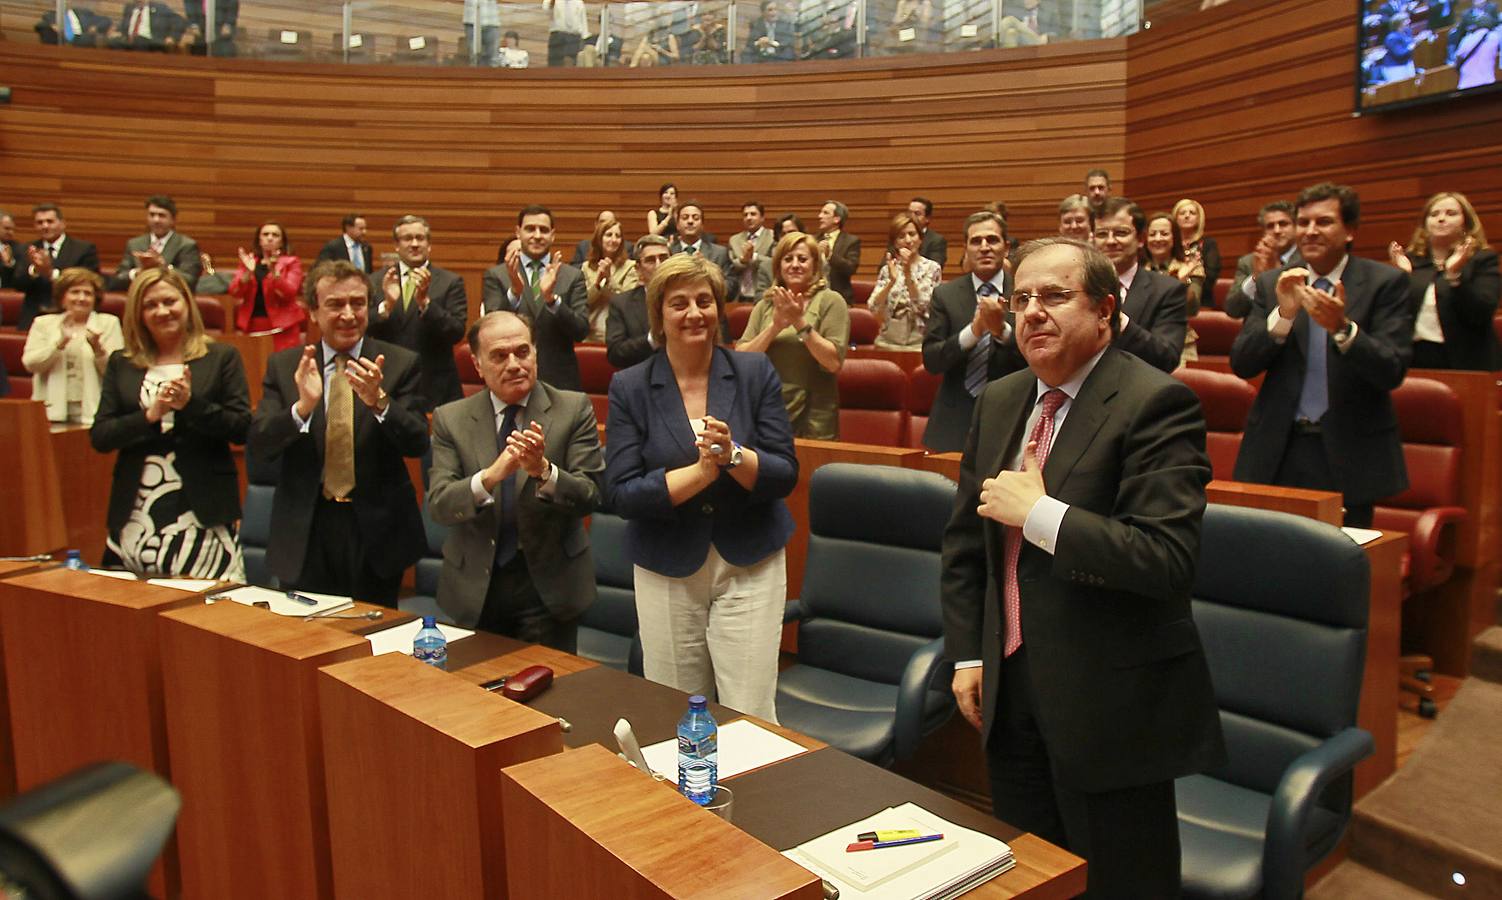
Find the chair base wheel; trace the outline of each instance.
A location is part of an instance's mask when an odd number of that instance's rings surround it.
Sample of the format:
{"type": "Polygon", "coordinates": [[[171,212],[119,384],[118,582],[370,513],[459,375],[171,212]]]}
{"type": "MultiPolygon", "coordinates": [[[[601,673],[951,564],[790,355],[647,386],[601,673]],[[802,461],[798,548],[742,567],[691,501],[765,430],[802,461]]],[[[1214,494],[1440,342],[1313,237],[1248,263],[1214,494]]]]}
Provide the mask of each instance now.
{"type": "Polygon", "coordinates": [[[1419,697],[1418,712],[1422,718],[1431,719],[1435,718],[1437,714],[1437,707],[1434,701],[1427,697],[1419,697]]]}

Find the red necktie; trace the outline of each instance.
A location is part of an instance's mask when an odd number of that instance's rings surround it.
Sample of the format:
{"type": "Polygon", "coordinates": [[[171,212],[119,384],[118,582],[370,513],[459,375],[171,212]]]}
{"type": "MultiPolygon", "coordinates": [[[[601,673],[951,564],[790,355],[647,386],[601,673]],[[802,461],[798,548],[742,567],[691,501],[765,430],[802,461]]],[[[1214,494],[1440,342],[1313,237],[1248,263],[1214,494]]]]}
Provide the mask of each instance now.
{"type": "MultiPolygon", "coordinates": [[[[1005,527],[1004,532],[1005,570],[1004,597],[1005,634],[1004,656],[1011,656],[1022,644],[1020,613],[1020,594],[1017,571],[1023,539],[1021,527],[1005,527]]],[[[1056,388],[1046,392],[1042,399],[1042,411],[1027,441],[1037,444],[1036,457],[1040,468],[1045,464],[1055,432],[1055,418],[1059,409],[1069,396],[1056,388]]]]}

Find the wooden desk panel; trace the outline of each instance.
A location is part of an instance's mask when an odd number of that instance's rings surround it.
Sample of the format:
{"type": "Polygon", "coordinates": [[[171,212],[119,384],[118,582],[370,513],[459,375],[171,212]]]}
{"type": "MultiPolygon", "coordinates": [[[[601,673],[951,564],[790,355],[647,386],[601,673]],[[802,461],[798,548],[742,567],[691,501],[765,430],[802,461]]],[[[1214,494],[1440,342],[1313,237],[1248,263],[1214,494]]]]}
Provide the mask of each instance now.
{"type": "Polygon", "coordinates": [[[1213,479],[1206,487],[1207,502],[1277,511],[1314,519],[1339,528],[1343,521],[1342,497],[1337,493],[1213,479]]]}
{"type": "Polygon", "coordinates": [[[510,701],[399,653],[329,665],[318,673],[335,894],[340,897],[429,896],[452,899],[506,897],[504,814],[498,775],[503,767],[563,751],[562,733],[556,719],[510,701]]]}
{"type": "Polygon", "coordinates": [[[68,538],[59,483],[59,470],[50,445],[50,427],[41,401],[0,399],[0,469],[6,473],[4,492],[6,514],[0,517],[0,554],[18,556],[52,552],[64,548],[68,538]]]}
{"type": "MultiPolygon", "coordinates": [[[[0,642],[0,803],[6,800],[16,793],[14,755],[7,685],[4,669],[3,642],[0,642]]],[[[44,564],[33,561],[0,561],[0,580],[6,579],[38,570],[44,564]]]]}
{"type": "Polygon", "coordinates": [[[364,638],[230,601],[167,612],[158,620],[173,781],[184,797],[178,830],[184,896],[223,899],[277,897],[333,897],[324,770],[316,674],[322,666],[370,655],[370,645],[364,638]]]}
{"type": "Polygon", "coordinates": [[[99,453],[91,447],[88,427],[76,426],[53,426],[50,431],[50,441],[58,472],[67,474],[59,483],[64,520],[67,531],[67,547],[79,549],[84,560],[91,565],[101,564],[106,544],[108,504],[117,452],[99,453]]]}
{"type": "Polygon", "coordinates": [[[1372,733],[1376,746],[1374,754],[1358,766],[1355,775],[1355,797],[1359,799],[1379,784],[1396,769],[1398,686],[1398,662],[1403,601],[1402,560],[1408,548],[1407,534],[1389,532],[1364,546],[1371,567],[1368,635],[1357,725],[1372,733]]]}
{"type": "Polygon", "coordinates": [[[696,896],[821,899],[820,879],[743,831],[701,809],[669,787],[655,782],[603,747],[591,746],[507,768],[501,774],[501,791],[510,822],[505,838],[510,896],[516,900],[574,897],[650,898],[696,896]]]}

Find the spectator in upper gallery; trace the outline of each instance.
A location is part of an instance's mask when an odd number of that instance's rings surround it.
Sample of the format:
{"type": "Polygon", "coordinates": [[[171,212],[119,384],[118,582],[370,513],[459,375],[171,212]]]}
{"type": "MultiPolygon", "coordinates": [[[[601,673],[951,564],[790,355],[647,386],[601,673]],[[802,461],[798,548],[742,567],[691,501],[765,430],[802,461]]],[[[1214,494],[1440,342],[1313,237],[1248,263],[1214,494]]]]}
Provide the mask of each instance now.
{"type": "Polygon", "coordinates": [[[1095,212],[1092,208],[1088,196],[1081,194],[1074,194],[1065,198],[1059,205],[1059,235],[1089,243],[1093,238],[1095,212]]]}
{"type": "Polygon", "coordinates": [[[672,239],[676,233],[677,199],[677,189],[673,183],[665,183],[659,189],[659,206],[647,213],[648,233],[672,239]]]}
{"type": "Polygon", "coordinates": [[[840,201],[828,200],[821,208],[818,214],[819,235],[818,240],[819,251],[823,258],[829,287],[844,297],[847,303],[853,302],[853,288],[850,281],[858,269],[860,261],[860,239],[845,230],[849,213],[848,208],[840,201]]]}
{"type": "Polygon", "coordinates": [[[325,244],[318,254],[318,261],[329,259],[345,259],[368,274],[373,271],[373,255],[371,245],[367,241],[367,222],[363,214],[351,213],[344,216],[341,222],[342,234],[325,244]]]}
{"type": "Polygon", "coordinates": [[[661,24],[642,37],[629,61],[629,67],[645,67],[671,65],[681,61],[682,55],[677,37],[667,24],[661,24]]]}
{"type": "Polygon", "coordinates": [[[1062,32],[1059,11],[1053,0],[1046,4],[1038,0],[1021,0],[1020,9],[1015,9],[1010,1],[1002,9],[1003,16],[999,23],[1003,47],[1032,46],[1047,43],[1057,39],[1062,32]]]}
{"type": "Polygon", "coordinates": [[[1121,287],[1120,328],[1113,345],[1168,373],[1177,368],[1185,345],[1187,289],[1183,283],[1166,275],[1146,270],[1141,264],[1140,250],[1147,226],[1146,217],[1138,205],[1123,196],[1108,199],[1095,225],[1094,243],[1114,264],[1121,287]]]}
{"type": "MultiPolygon", "coordinates": [[[[583,238],[575,245],[573,257],[568,263],[582,269],[589,256],[593,239],[593,231],[590,237],[583,238]]],[[[612,210],[603,210],[598,214],[594,224],[596,229],[602,222],[619,220],[612,210]]],[[[633,243],[623,238],[623,246],[625,255],[629,258],[635,258],[633,243]]],[[[622,232],[624,236],[624,225],[622,232]]]]}
{"type": "Polygon", "coordinates": [[[1502,368],[1502,357],[1492,322],[1499,302],[1498,254],[1489,248],[1484,229],[1471,203],[1459,192],[1444,192],[1430,197],[1406,250],[1394,241],[1389,247],[1390,261],[1410,275],[1409,304],[1415,315],[1412,365],[1417,368],[1460,369],[1490,371],[1502,368]]]}
{"type": "Polygon", "coordinates": [[[111,290],[126,290],[143,269],[164,267],[180,272],[189,285],[195,284],[201,272],[198,246],[194,240],[176,230],[177,207],[171,196],[153,195],[145,201],[148,232],[129,239],[126,245],[124,255],[108,285],[111,290]]]}
{"type": "Polygon", "coordinates": [[[419,355],[420,384],[424,413],[463,396],[453,348],[464,337],[468,312],[467,295],[462,277],[431,263],[431,230],[426,218],[408,214],[398,219],[392,230],[398,257],[397,263],[369,277],[374,308],[368,319],[368,335],[405,348],[419,355]]]}
{"type": "Polygon", "coordinates": [[[164,51],[177,48],[186,27],[186,21],[158,0],[130,0],[124,7],[118,30],[111,40],[112,46],[123,49],[164,51]]]}
{"type": "Polygon", "coordinates": [[[1411,359],[1414,328],[1408,277],[1394,268],[1349,254],[1359,222],[1359,196],[1348,187],[1324,182],[1305,189],[1296,202],[1297,241],[1304,264],[1263,273],[1257,280],[1254,305],[1231,349],[1231,369],[1243,379],[1266,374],[1247,421],[1233,474],[1238,481],[1342,492],[1347,526],[1370,527],[1375,501],[1406,489],[1408,481],[1397,418],[1390,395],[1403,381],[1411,359]]]}
{"type": "Polygon", "coordinates": [[[300,298],[304,277],[300,260],[292,250],[288,236],[282,225],[276,222],[264,222],[256,231],[252,252],[237,247],[240,264],[227,292],[237,298],[236,325],[240,332],[275,332],[273,339],[275,349],[279,350],[300,345],[306,313],[300,298]]]}
{"type": "Polygon", "coordinates": [[[778,0],[761,0],[761,18],[751,23],[742,61],[749,62],[787,61],[795,58],[795,38],[793,22],[781,17],[781,6],[778,0]]]}
{"type": "Polygon", "coordinates": [[[627,254],[621,223],[611,214],[610,218],[598,222],[591,240],[589,253],[582,270],[587,292],[590,328],[586,341],[594,343],[605,343],[607,335],[607,322],[611,298],[629,290],[639,283],[636,263],[627,254]]]}
{"type": "MultiPolygon", "coordinates": [[[[1146,253],[1144,266],[1150,271],[1168,275],[1184,283],[1186,287],[1186,319],[1192,319],[1199,311],[1206,281],[1203,264],[1199,257],[1186,252],[1179,225],[1170,213],[1162,212],[1149,215],[1144,246],[1146,253]]],[[[1197,335],[1192,326],[1186,325],[1185,344],[1180,360],[1185,362],[1197,359],[1197,335]]]]}
{"type": "Polygon", "coordinates": [[[942,278],[942,270],[939,264],[919,253],[920,238],[917,221],[911,213],[905,212],[895,216],[889,229],[889,240],[893,249],[885,258],[867,305],[879,320],[881,327],[875,341],[876,349],[895,350],[913,350],[921,348],[928,318],[932,295],[942,278]]]}
{"type": "Polygon", "coordinates": [[[527,68],[529,64],[529,52],[520,46],[521,40],[519,33],[513,30],[509,30],[503,35],[502,45],[499,51],[499,62],[502,67],[513,68],[527,68]]]}
{"type": "Polygon", "coordinates": [[[464,34],[461,54],[468,60],[473,54],[476,25],[480,30],[480,45],[478,55],[470,61],[477,66],[497,66],[500,35],[500,16],[498,0],[464,0],[463,18],[464,34]]]}
{"type": "Polygon", "coordinates": [[[1084,192],[1092,212],[1096,218],[1100,217],[1106,200],[1110,197],[1111,184],[1109,175],[1104,169],[1096,168],[1088,171],[1085,178],[1085,188],[1084,192]]]}
{"type": "Polygon", "coordinates": [[[518,212],[516,233],[518,241],[515,248],[508,247],[504,262],[487,270],[483,278],[483,305],[485,311],[508,310],[522,313],[533,322],[532,342],[538,354],[538,377],[552,387],[579,391],[581,383],[574,343],[585,339],[589,330],[587,290],[582,271],[563,262],[561,253],[552,252],[555,234],[551,209],[534,203],[518,212]]]}
{"type": "Polygon", "coordinates": [[[1186,198],[1178,201],[1173,208],[1173,217],[1181,232],[1185,254],[1190,257],[1198,256],[1202,261],[1207,285],[1213,286],[1220,276],[1222,259],[1215,239],[1205,235],[1206,219],[1203,208],[1198,202],[1186,198]]]}
{"type": "Polygon", "coordinates": [[[1295,241],[1294,217],[1295,211],[1292,203],[1284,199],[1267,203],[1258,213],[1258,223],[1263,233],[1253,251],[1240,258],[1225,300],[1225,312],[1234,318],[1243,318],[1251,311],[1255,290],[1256,278],[1265,272],[1285,266],[1302,264],[1295,241]]]}
{"type": "Polygon", "coordinates": [[[730,265],[727,289],[729,296],[755,302],[772,283],[770,265],[762,265],[769,262],[776,239],[771,229],[765,226],[764,206],[758,201],[747,201],[742,208],[742,230],[731,235],[728,242],[730,265]]]}
{"type": "Polygon", "coordinates": [[[213,57],[232,57],[238,55],[235,44],[239,7],[239,0],[213,0],[214,23],[212,40],[204,40],[208,29],[207,14],[210,7],[208,0],[184,0],[183,4],[188,24],[181,42],[195,55],[202,55],[210,50],[213,57]]]}
{"type": "Polygon", "coordinates": [[[658,348],[652,335],[646,305],[646,284],[651,281],[659,265],[671,255],[667,239],[657,235],[646,235],[637,242],[638,254],[636,265],[639,282],[636,286],[611,298],[607,320],[607,359],[615,369],[625,369],[650,357],[658,348]]]}
{"type": "Polygon", "coordinates": [[[589,30],[584,0],[543,0],[544,9],[551,14],[548,45],[548,67],[575,66],[583,37],[589,30]]]}
{"type": "MultiPolygon", "coordinates": [[[[82,6],[70,5],[62,27],[61,43],[77,46],[95,46],[108,37],[114,26],[113,19],[82,6]]],[[[55,45],[60,43],[59,32],[56,26],[56,9],[48,8],[34,27],[42,44],[55,45]]]]}
{"type": "Polygon", "coordinates": [[[39,237],[26,248],[25,259],[17,259],[14,269],[13,286],[24,293],[17,329],[27,331],[33,318],[42,311],[52,311],[52,283],[64,269],[79,267],[98,272],[100,267],[97,249],[94,244],[66,236],[66,220],[59,207],[52,203],[44,203],[33,207],[33,224],[39,237]]]}
{"type": "MultiPolygon", "coordinates": [[[[914,197],[908,204],[908,212],[918,227],[920,236],[919,255],[935,262],[942,268],[947,262],[947,240],[935,230],[930,227],[934,204],[925,197],[914,197]]],[[[892,253],[894,246],[888,245],[888,253],[892,253]]]]}
{"type": "Polygon", "coordinates": [[[76,268],[64,271],[54,284],[55,303],[63,312],[36,317],[27,335],[21,363],[33,377],[32,398],[44,401],[48,420],[54,423],[92,425],[99,402],[102,376],[110,354],[124,346],[120,321],[115,316],[98,311],[105,287],[102,277],[86,269],[76,268]]]}

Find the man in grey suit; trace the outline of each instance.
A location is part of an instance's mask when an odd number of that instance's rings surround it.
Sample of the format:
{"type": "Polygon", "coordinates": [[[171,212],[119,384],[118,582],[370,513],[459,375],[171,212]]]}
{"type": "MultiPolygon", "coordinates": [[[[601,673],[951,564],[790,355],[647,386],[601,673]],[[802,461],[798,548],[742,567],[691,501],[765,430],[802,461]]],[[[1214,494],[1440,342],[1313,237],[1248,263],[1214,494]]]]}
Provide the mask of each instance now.
{"type": "Polygon", "coordinates": [[[581,270],[562,262],[561,254],[551,252],[554,240],[554,221],[550,208],[530,204],[518,213],[517,242],[506,249],[504,262],[487,270],[482,281],[483,310],[487,312],[505,310],[521,313],[531,321],[538,358],[536,364],[540,378],[551,386],[568,390],[580,390],[581,382],[573,342],[585,340],[589,329],[587,292],[581,270]]]}
{"type": "MultiPolygon", "coordinates": [[[[730,255],[726,248],[715,243],[713,238],[704,232],[704,215],[702,207],[697,201],[691,200],[679,205],[676,215],[676,236],[670,249],[673,255],[681,253],[695,253],[703,256],[719,267],[728,285],[733,282],[730,255]]],[[[726,299],[735,298],[733,294],[726,299]]]]}
{"type": "Polygon", "coordinates": [[[728,242],[729,246],[730,269],[727,284],[731,287],[732,297],[755,302],[771,284],[770,270],[760,262],[770,259],[776,241],[771,229],[764,225],[764,206],[758,201],[747,201],[742,208],[743,230],[731,235],[728,242]]]}
{"type": "Polygon", "coordinates": [[[826,275],[830,288],[841,294],[849,304],[853,301],[853,289],[851,281],[859,266],[861,240],[845,230],[849,213],[848,208],[841,201],[829,200],[821,208],[818,215],[818,243],[826,264],[826,275]]]}
{"type": "Polygon", "coordinates": [[[1184,347],[1187,324],[1187,286],[1175,278],[1147,270],[1141,263],[1140,251],[1147,226],[1146,216],[1138,205],[1124,197],[1109,197],[1095,223],[1094,244],[1113,262],[1120,284],[1120,309],[1121,327],[1112,344],[1165,372],[1178,368],[1184,347]]]}
{"type": "Polygon", "coordinates": [[[127,290],[139,271],[144,268],[161,267],[178,271],[191,286],[197,282],[202,269],[198,246],[194,240],[177,232],[174,227],[178,208],[171,196],[153,195],[145,201],[148,232],[132,238],[127,242],[124,255],[109,283],[110,290],[127,290]]]}
{"type": "Polygon", "coordinates": [[[1266,272],[1283,267],[1302,265],[1303,261],[1295,244],[1294,207],[1290,201],[1278,200],[1265,205],[1258,213],[1258,223],[1263,235],[1253,252],[1243,255],[1238,261],[1237,268],[1226,297],[1224,311],[1233,318],[1245,318],[1252,310],[1256,294],[1256,279],[1266,272]]]}
{"type": "Polygon", "coordinates": [[[597,598],[592,555],[583,520],[598,506],[604,465],[592,404],[584,394],[555,388],[537,380],[536,356],[528,323],[515,313],[503,311],[486,314],[471,327],[467,340],[488,390],[439,408],[433,417],[433,459],[427,503],[433,521],[449,527],[437,597],[440,607],[458,623],[571,652],[577,649],[577,619],[597,598]]]}

